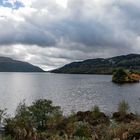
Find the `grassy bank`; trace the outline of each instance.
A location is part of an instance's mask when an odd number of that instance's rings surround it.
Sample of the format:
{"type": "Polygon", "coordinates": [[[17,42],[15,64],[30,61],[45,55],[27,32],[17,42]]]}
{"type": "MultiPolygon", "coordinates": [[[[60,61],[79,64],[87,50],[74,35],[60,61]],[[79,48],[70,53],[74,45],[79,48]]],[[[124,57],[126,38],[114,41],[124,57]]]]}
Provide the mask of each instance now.
{"type": "Polygon", "coordinates": [[[94,106],[90,111],[86,111],[84,112],[80,111],[76,113],[72,113],[72,114],[68,116],[64,116],[59,106],[54,106],[50,100],[41,99],[36,101],[31,104],[33,105],[28,106],[24,103],[20,103],[17,108],[16,113],[14,117],[10,117],[6,114],[6,110],[0,110],[0,118],[1,122],[4,126],[4,130],[3,139],[6,140],[140,140],[140,116],[129,112],[129,104],[124,101],[120,102],[118,106],[118,111],[113,113],[109,118],[105,113],[101,112],[98,106],[94,106]]]}

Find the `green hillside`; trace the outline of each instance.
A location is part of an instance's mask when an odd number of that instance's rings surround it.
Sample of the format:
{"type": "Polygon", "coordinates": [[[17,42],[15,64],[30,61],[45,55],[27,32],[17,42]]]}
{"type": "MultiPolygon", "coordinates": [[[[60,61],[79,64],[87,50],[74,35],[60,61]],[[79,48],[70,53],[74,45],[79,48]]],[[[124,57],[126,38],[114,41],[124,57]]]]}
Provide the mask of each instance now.
{"type": "Polygon", "coordinates": [[[138,54],[128,54],[130,55],[125,55],[109,58],[103,59],[105,58],[90,59],[79,62],[73,62],[62,67],[51,71],[51,72],[56,73],[61,73],[78,74],[112,74],[114,70],[118,69],[119,68],[127,69],[137,71],[139,72],[140,70],[140,55],[138,54]]]}

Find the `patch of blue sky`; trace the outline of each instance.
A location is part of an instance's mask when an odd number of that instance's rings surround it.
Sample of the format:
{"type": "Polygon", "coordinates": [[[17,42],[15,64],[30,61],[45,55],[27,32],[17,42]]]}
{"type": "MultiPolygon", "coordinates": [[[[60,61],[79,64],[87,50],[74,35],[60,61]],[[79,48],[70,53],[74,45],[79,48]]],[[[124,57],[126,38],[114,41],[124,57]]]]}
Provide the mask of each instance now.
{"type": "Polygon", "coordinates": [[[24,5],[23,3],[19,1],[15,1],[12,3],[7,0],[0,0],[0,7],[7,7],[13,9],[18,9],[25,6],[24,5]]]}

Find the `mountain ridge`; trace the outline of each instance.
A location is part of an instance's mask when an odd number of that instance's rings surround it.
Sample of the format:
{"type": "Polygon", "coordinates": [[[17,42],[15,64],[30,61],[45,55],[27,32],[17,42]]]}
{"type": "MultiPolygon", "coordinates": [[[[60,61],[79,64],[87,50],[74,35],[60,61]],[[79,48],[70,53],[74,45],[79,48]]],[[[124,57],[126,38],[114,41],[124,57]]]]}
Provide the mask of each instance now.
{"type": "Polygon", "coordinates": [[[77,74],[112,74],[115,69],[122,68],[132,70],[140,71],[140,54],[130,54],[126,55],[122,55],[108,58],[101,58],[89,59],[77,62],[74,62],[67,64],[60,68],[52,70],[51,72],[54,73],[60,73],[77,74]]]}
{"type": "Polygon", "coordinates": [[[42,69],[27,62],[16,60],[13,59],[9,57],[0,56],[0,72],[44,72],[42,69]]]}

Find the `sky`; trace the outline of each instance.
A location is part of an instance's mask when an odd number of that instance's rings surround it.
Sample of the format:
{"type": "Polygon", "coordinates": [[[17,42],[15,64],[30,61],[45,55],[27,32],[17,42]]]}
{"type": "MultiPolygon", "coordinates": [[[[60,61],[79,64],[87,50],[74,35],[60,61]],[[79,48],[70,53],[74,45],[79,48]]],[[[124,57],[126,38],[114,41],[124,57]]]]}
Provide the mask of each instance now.
{"type": "Polygon", "coordinates": [[[103,58],[132,53],[140,53],[140,0],[0,0],[0,56],[5,56],[20,60],[29,62],[42,68],[45,70],[55,69],[73,61],[78,61],[95,58],[103,57],[103,58]]]}

